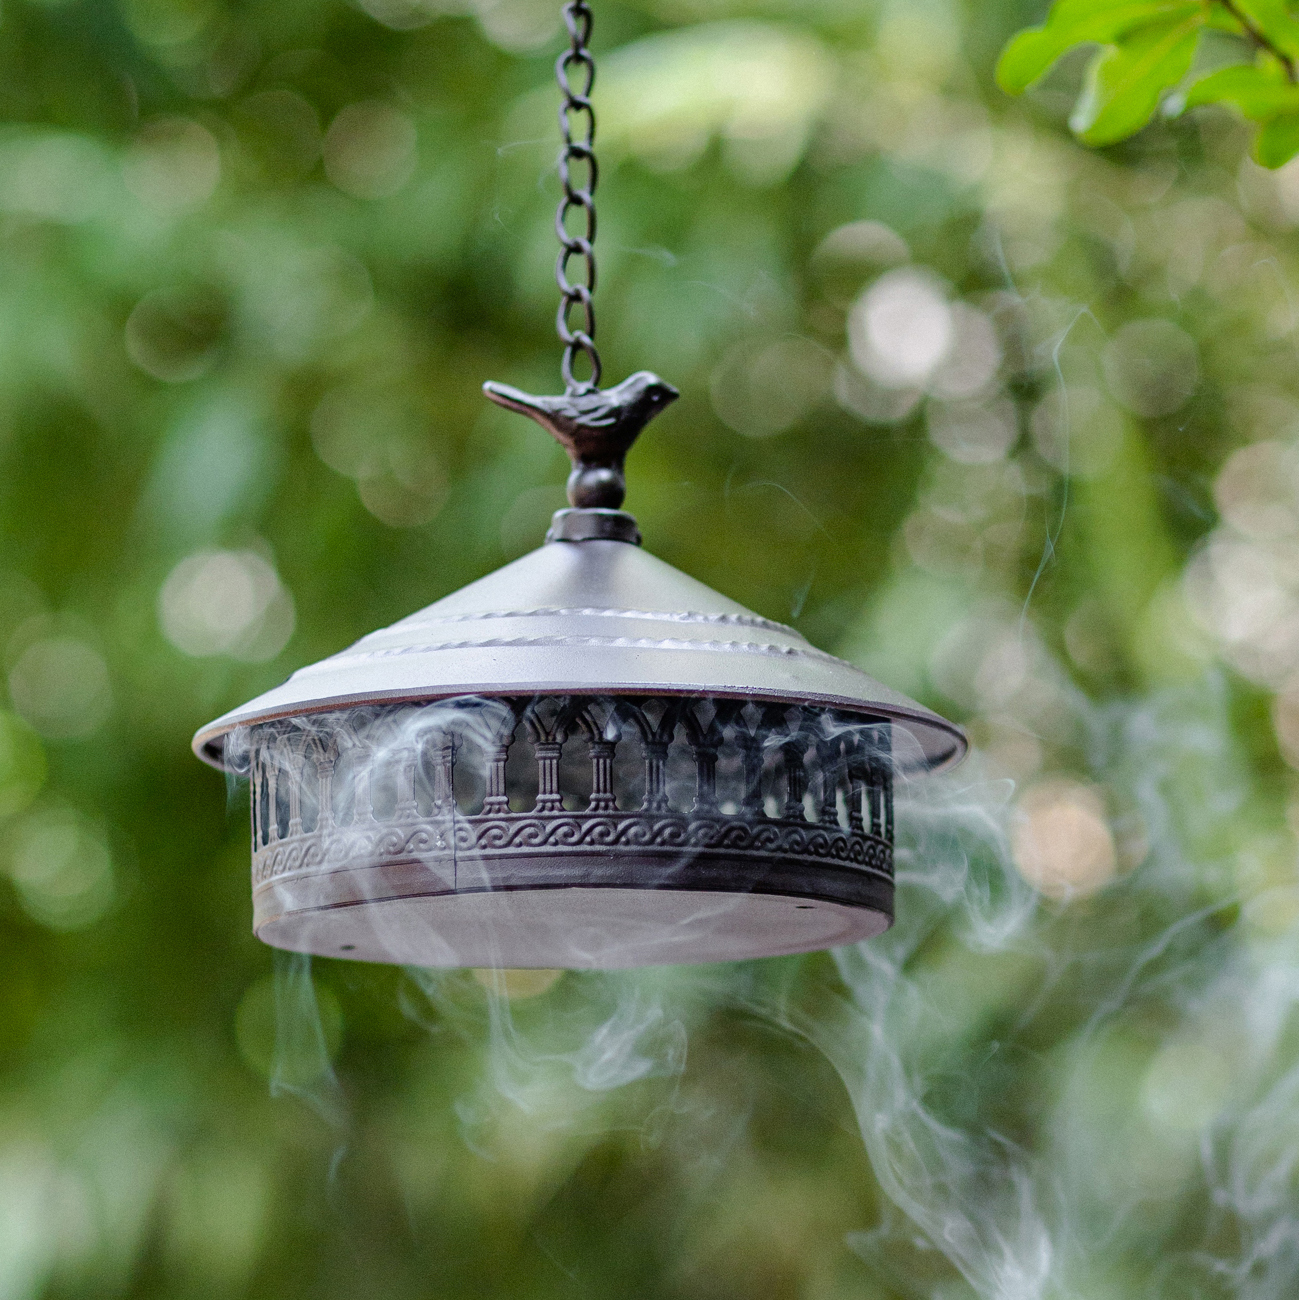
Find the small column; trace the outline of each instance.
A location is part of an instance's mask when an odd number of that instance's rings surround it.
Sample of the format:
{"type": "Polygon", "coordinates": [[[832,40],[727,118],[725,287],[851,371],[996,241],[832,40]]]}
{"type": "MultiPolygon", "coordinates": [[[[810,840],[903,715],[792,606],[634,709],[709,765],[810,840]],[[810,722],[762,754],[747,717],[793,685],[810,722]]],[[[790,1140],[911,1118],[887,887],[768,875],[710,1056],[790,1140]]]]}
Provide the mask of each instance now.
{"type": "Polygon", "coordinates": [[[334,823],[333,812],[333,791],[332,786],[335,763],[334,757],[326,757],[318,760],[317,767],[319,786],[317,823],[316,830],[318,834],[327,834],[332,831],[334,823]]]}
{"type": "Polygon", "coordinates": [[[883,818],[884,808],[883,795],[884,767],[877,756],[872,755],[869,761],[870,832],[873,837],[881,838],[883,834],[883,818]]]}
{"type": "Polygon", "coordinates": [[[785,743],[781,746],[786,784],[786,799],[782,816],[788,820],[806,820],[806,812],[803,800],[807,789],[807,777],[804,759],[806,743],[799,737],[785,743]]]}
{"type": "Polygon", "coordinates": [[[394,815],[398,822],[414,821],[417,817],[417,807],[415,797],[415,775],[417,763],[417,753],[414,747],[405,747],[398,754],[397,797],[394,815]]]}
{"type": "Polygon", "coordinates": [[[842,759],[842,741],[837,737],[828,741],[818,741],[817,748],[820,769],[817,793],[819,805],[819,823],[825,826],[839,827],[837,795],[841,777],[842,759]]]}
{"type": "Polygon", "coordinates": [[[555,813],[563,811],[563,802],[559,787],[559,762],[562,750],[562,742],[534,742],[533,748],[537,766],[538,793],[534,811],[541,813],[555,813]]]}
{"type": "Polygon", "coordinates": [[[850,832],[856,834],[864,834],[863,804],[866,787],[866,768],[860,752],[854,752],[848,763],[849,789],[848,807],[850,832]]]}
{"type": "Polygon", "coordinates": [[[883,837],[890,845],[894,842],[894,797],[893,784],[894,772],[891,751],[891,729],[885,728],[882,735],[882,752],[879,762],[880,780],[882,789],[883,837]]]}
{"type": "Polygon", "coordinates": [[[882,773],[884,788],[883,792],[884,814],[884,837],[888,843],[892,844],[894,837],[894,814],[893,777],[891,764],[886,764],[882,773]]]}
{"type": "Polygon", "coordinates": [[[436,737],[432,744],[433,769],[432,776],[432,816],[437,817],[451,816],[455,811],[454,794],[454,743],[451,737],[436,737]]]}
{"type": "Polygon", "coordinates": [[[703,743],[692,747],[696,765],[696,787],[694,803],[690,810],[691,815],[709,815],[718,813],[716,793],[716,773],[718,753],[718,747],[714,744],[703,743]]]}
{"type": "Polygon", "coordinates": [[[666,792],[666,767],[669,742],[652,740],[644,742],[645,786],[645,795],[641,810],[648,812],[663,813],[670,811],[669,801],[666,792]]]}
{"type": "Polygon", "coordinates": [[[263,847],[262,832],[262,815],[261,811],[263,794],[262,769],[255,750],[250,763],[252,840],[254,851],[263,847]]]}
{"type": "Polygon", "coordinates": [[[489,759],[487,777],[487,788],[482,810],[483,814],[492,815],[509,814],[510,808],[507,790],[506,771],[510,747],[513,740],[513,734],[492,750],[489,759]]]}
{"type": "Polygon", "coordinates": [[[277,792],[278,780],[278,763],[272,754],[272,760],[268,765],[267,797],[268,843],[277,843],[280,838],[278,823],[277,792]]]}
{"type": "Polygon", "coordinates": [[[352,819],[353,825],[362,825],[374,821],[371,794],[371,783],[373,756],[370,750],[362,750],[354,781],[354,801],[352,819]]]}
{"type": "Polygon", "coordinates": [[[744,793],[741,806],[744,815],[752,817],[765,815],[762,789],[763,749],[761,735],[755,735],[737,725],[735,732],[735,738],[742,751],[744,778],[744,793]]]}
{"type": "Polygon", "coordinates": [[[590,741],[590,754],[592,769],[592,792],[588,812],[609,812],[616,811],[617,805],[613,789],[613,764],[617,742],[609,740],[590,741]]]}
{"type": "Polygon", "coordinates": [[[306,764],[296,756],[289,758],[286,764],[286,773],[289,778],[288,802],[289,806],[289,820],[287,834],[289,838],[300,836],[304,832],[301,813],[301,785],[306,764]]]}

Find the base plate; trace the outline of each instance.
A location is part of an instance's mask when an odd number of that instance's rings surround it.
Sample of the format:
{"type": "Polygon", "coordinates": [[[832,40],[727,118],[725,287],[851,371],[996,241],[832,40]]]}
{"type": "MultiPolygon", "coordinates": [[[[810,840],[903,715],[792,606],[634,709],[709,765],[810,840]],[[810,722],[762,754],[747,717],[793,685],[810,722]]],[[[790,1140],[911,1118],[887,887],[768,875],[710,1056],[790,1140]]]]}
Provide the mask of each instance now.
{"type": "Polygon", "coordinates": [[[876,936],[888,927],[891,917],[875,909],[797,896],[693,890],[581,887],[454,893],[360,901],[346,905],[286,912],[262,921],[255,930],[260,940],[277,947],[320,955],[389,963],[444,967],[611,969],[663,964],[729,961],[823,949],[876,936]]]}

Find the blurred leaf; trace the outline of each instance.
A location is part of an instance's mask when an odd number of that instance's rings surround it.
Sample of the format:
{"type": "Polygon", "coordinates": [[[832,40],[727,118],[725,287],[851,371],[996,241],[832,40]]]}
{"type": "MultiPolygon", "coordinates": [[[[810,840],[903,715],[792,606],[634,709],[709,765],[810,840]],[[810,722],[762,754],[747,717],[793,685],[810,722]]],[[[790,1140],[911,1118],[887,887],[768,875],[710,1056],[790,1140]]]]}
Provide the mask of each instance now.
{"type": "Polygon", "coordinates": [[[1061,56],[1075,46],[1092,43],[1113,44],[1149,26],[1165,27],[1201,16],[1205,10],[1201,0],[1058,0],[1045,25],[1019,33],[1007,46],[997,66],[997,83],[1010,94],[1022,93],[1047,73],[1061,56]]]}
{"type": "Polygon", "coordinates": [[[41,742],[36,733],[16,716],[5,711],[0,711],[0,819],[24,809],[35,797],[46,779],[46,760],[41,742]]]}
{"type": "Polygon", "coordinates": [[[1299,108],[1299,88],[1285,79],[1283,72],[1274,61],[1264,65],[1237,65],[1221,69],[1193,83],[1185,95],[1185,108],[1218,102],[1229,104],[1251,119],[1264,121],[1278,113],[1299,108]]]}
{"type": "Polygon", "coordinates": [[[1194,83],[1186,94],[1184,107],[1189,108],[1212,103],[1221,103],[1233,107],[1246,118],[1262,125],[1253,145],[1253,156],[1261,165],[1271,168],[1282,166],[1299,152],[1299,139],[1293,126],[1299,115],[1299,87],[1289,80],[1281,66],[1274,58],[1265,57],[1253,65],[1238,65],[1222,69],[1194,83]]]}
{"type": "MultiPolygon", "coordinates": [[[[1285,0],[1153,0],[1058,0],[1044,25],[1024,31],[1008,42],[997,67],[997,82],[1007,93],[1020,94],[1041,78],[1063,54],[1079,46],[1098,43],[1105,47],[1091,60],[1069,125],[1089,145],[1107,145],[1129,137],[1148,123],[1164,95],[1187,75],[1196,56],[1201,33],[1210,28],[1237,36],[1255,55],[1254,61],[1221,68],[1196,81],[1183,98],[1168,101],[1178,110],[1216,103],[1226,104],[1267,128],[1274,118],[1291,113],[1299,104],[1296,64],[1299,53],[1299,24],[1285,0]]],[[[1257,139],[1253,155],[1266,166],[1277,167],[1295,155],[1288,129],[1280,124],[1257,139]]]]}
{"type": "Polygon", "coordinates": [[[1189,72],[1203,23],[1203,15],[1199,13],[1141,29],[1121,44],[1102,51],[1089,66],[1082,94],[1070,119],[1070,127],[1090,145],[1111,144],[1136,132],[1150,120],[1163,93],[1189,72]]]}
{"type": "Polygon", "coordinates": [[[1273,47],[1289,56],[1299,56],[1299,23],[1293,15],[1288,0],[1233,0],[1228,7],[1232,18],[1239,16],[1240,25],[1259,34],[1273,47]]]}
{"type": "Polygon", "coordinates": [[[1277,116],[1263,126],[1259,132],[1254,145],[1253,156],[1260,165],[1270,168],[1279,168],[1299,154],[1299,110],[1277,116]]]}

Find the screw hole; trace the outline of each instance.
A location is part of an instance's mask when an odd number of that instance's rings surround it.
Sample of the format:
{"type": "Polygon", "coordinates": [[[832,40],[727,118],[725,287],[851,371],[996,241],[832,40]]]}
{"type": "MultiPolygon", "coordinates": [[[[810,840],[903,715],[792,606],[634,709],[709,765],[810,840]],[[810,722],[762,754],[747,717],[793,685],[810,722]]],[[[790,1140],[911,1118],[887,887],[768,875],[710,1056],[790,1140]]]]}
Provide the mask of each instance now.
{"type": "Polygon", "coordinates": [[[340,946],[340,951],[351,951],[355,950],[356,945],[348,943],[340,946]]]}

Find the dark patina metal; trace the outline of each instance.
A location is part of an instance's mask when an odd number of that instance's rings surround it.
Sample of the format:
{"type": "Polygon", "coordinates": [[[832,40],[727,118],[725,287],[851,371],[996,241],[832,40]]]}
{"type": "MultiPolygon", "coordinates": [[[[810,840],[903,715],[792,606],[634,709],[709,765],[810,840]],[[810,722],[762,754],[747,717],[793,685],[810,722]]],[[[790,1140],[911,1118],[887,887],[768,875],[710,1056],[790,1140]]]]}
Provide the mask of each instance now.
{"type": "Polygon", "coordinates": [[[568,392],[598,388],[602,376],[601,361],[594,342],[596,327],[592,295],[596,286],[597,271],[593,246],[597,228],[594,194],[598,181],[598,166],[593,147],[597,120],[589,97],[595,81],[595,64],[588,48],[594,16],[585,0],[572,0],[562,9],[571,44],[556,60],[556,76],[562,96],[558,119],[564,143],[557,164],[563,192],[554,223],[561,247],[556,264],[556,278],[562,294],[556,320],[557,332],[565,347],[560,366],[568,392]],[[592,372],[586,382],[575,378],[573,366],[580,352],[586,355],[592,372]],[[573,210],[583,213],[584,232],[575,236],[567,230],[567,219],[573,210]],[[580,259],[586,272],[575,284],[567,278],[572,259],[580,259]],[[573,163],[587,167],[586,185],[574,184],[573,163]],[[569,318],[574,307],[583,309],[583,325],[573,330],[569,318]],[[586,123],[582,138],[574,138],[573,114],[586,123]],[[580,88],[574,86],[569,72],[577,68],[585,79],[580,88]]]}
{"type": "Polygon", "coordinates": [[[610,390],[576,389],[559,396],[533,396],[497,382],[486,382],[483,392],[489,399],[508,409],[527,415],[549,432],[567,451],[573,466],[567,485],[567,496],[573,507],[614,510],[622,505],[626,490],[624,462],[628,451],[647,423],[679,397],[679,391],[649,371],[639,371],[610,390]]]}
{"type": "MultiPolygon", "coordinates": [[[[731,700],[635,696],[518,696],[456,700],[377,711],[363,708],[260,724],[247,736],[252,788],[254,926],[274,943],[337,953],[389,961],[480,964],[613,966],[753,953],[756,908],[766,952],[789,951],[876,933],[892,910],[892,727],[831,709],[771,707],[731,700]],[[551,925],[506,935],[493,931],[492,899],[477,899],[477,921],[449,927],[437,915],[444,903],[470,894],[512,894],[600,889],[597,927],[589,901],[580,934],[551,925]],[[694,896],[698,910],[683,908],[676,929],[626,923],[631,889],[694,896]],[[363,906],[340,933],[341,911],[363,906]],[[424,911],[426,923],[413,929],[411,917],[424,911]]],[[[497,898],[507,915],[518,899],[497,898]]]]}
{"type": "Polygon", "coordinates": [[[946,767],[965,751],[960,729],[814,646],[793,630],[748,611],[604,529],[636,526],[624,512],[574,509],[556,515],[557,540],[315,666],[206,727],[195,738],[195,750],[211,763],[248,774],[253,783],[255,928],[272,945],[325,954],[428,965],[609,966],[732,959],[827,947],[877,934],[892,918],[892,786],[895,775],[946,767]]]}
{"type": "Polygon", "coordinates": [[[590,8],[574,0],[564,10],[572,43],[556,64],[563,91],[559,277],[565,394],[543,398],[489,382],[489,399],[538,421],[570,454],[569,509],[556,512],[544,546],[386,629],[374,633],[198,731],[193,748],[208,763],[251,779],[254,929],[267,943],[304,952],[421,965],[609,967],[732,959],[820,949],[877,934],[891,922],[894,775],[930,771],[960,760],[967,742],[958,727],[807,642],[798,632],[745,609],[643,551],[635,517],[623,511],[625,456],[641,429],[679,394],[648,371],[601,392],[593,306],[595,217],[590,8]],[[564,222],[574,208],[585,213],[585,234],[569,235],[564,222]],[[591,378],[577,381],[572,367],[579,353],[589,358],[591,378]],[[574,257],[586,264],[583,284],[565,278],[574,257]],[[571,163],[588,164],[587,186],[573,184],[571,163]],[[575,139],[569,116],[585,114],[585,138],[575,139]],[[569,328],[572,307],[583,308],[585,329],[569,328]],[[586,73],[580,89],[569,83],[573,68],[586,73]]]}

